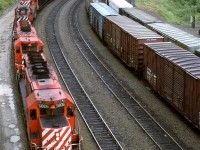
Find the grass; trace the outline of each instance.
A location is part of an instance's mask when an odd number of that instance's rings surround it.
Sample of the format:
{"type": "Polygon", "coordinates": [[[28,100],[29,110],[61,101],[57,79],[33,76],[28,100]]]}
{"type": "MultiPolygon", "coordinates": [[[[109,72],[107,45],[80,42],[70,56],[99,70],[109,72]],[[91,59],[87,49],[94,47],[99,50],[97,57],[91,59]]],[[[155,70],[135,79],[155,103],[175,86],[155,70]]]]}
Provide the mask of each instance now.
{"type": "Polygon", "coordinates": [[[190,23],[190,16],[195,16],[196,20],[196,24],[200,24],[200,0],[136,0],[136,6],[140,8],[147,9],[147,10],[156,12],[163,17],[166,21],[171,23],[189,25],[190,23]]]}
{"type": "Polygon", "coordinates": [[[14,0],[0,0],[0,10],[2,10],[6,8],[15,2],[17,1],[14,0]]]}

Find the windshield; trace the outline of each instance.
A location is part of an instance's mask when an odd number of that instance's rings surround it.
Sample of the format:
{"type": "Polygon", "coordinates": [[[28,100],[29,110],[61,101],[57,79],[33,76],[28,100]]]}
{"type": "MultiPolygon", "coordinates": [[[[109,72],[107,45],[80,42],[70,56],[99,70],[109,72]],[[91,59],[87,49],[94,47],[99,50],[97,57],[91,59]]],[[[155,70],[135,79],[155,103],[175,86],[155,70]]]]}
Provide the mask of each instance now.
{"type": "Polygon", "coordinates": [[[27,44],[22,43],[22,49],[23,53],[26,53],[28,51],[36,51],[37,49],[37,44],[35,43],[31,44],[30,46],[27,44]]]}
{"type": "Polygon", "coordinates": [[[65,113],[64,112],[64,107],[59,107],[54,109],[46,108],[40,108],[40,115],[57,115],[65,113]]]}
{"type": "Polygon", "coordinates": [[[41,124],[43,128],[60,128],[65,127],[70,125],[68,123],[65,116],[63,115],[52,115],[54,116],[49,115],[47,116],[40,116],[41,124]]]}

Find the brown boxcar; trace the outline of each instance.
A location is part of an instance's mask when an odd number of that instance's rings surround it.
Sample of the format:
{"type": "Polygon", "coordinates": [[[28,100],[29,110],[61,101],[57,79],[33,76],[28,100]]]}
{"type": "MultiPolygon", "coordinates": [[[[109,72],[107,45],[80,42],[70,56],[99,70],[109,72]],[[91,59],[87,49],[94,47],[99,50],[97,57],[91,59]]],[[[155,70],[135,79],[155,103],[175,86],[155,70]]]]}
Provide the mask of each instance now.
{"type": "Polygon", "coordinates": [[[164,40],[161,36],[155,33],[143,26],[128,18],[124,16],[106,16],[105,19],[104,27],[105,27],[104,34],[104,38],[105,42],[108,44],[110,50],[114,52],[118,57],[130,67],[134,69],[136,72],[141,73],[143,72],[143,45],[144,43],[161,42],[164,40]]]}
{"type": "Polygon", "coordinates": [[[157,93],[158,93],[187,118],[198,128],[200,129],[200,70],[200,59],[192,53],[185,50],[175,45],[170,42],[162,42],[158,43],[149,43],[145,44],[144,49],[144,63],[145,67],[144,72],[145,78],[150,84],[157,93]]]}

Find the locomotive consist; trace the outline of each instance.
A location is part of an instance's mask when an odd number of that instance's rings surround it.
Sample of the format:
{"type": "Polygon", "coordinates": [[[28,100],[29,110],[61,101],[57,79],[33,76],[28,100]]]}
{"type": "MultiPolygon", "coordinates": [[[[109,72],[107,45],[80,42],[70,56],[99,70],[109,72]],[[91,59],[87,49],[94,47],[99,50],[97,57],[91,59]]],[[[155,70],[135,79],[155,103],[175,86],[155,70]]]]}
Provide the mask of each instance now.
{"type": "Polygon", "coordinates": [[[32,150],[39,150],[37,149],[46,150],[52,149],[59,150],[81,149],[79,137],[78,124],[76,120],[76,107],[74,102],[70,95],[62,89],[55,71],[52,66],[48,64],[44,55],[44,45],[41,39],[38,38],[35,28],[31,24],[35,18],[37,11],[40,7],[40,3],[38,1],[26,0],[24,1],[20,1],[20,3],[15,10],[15,16],[13,26],[13,49],[15,60],[15,65],[17,77],[19,83],[19,87],[22,99],[23,107],[25,115],[28,136],[30,148],[32,150]]]}
{"type": "MultiPolygon", "coordinates": [[[[108,48],[129,67],[137,73],[141,77],[145,78],[154,90],[168,102],[186,118],[198,129],[200,129],[200,95],[199,91],[200,71],[200,59],[191,52],[184,49],[170,42],[166,42],[166,37],[170,37],[165,34],[165,38],[155,32],[125,16],[117,15],[113,13],[113,9],[100,3],[91,3],[88,10],[91,25],[94,30],[102,41],[107,44],[108,48]],[[103,39],[102,35],[103,32],[103,39]]],[[[181,45],[195,46],[193,48],[197,46],[196,43],[200,39],[194,38],[195,41],[190,41],[185,37],[192,37],[183,33],[184,37],[182,40],[185,40],[186,44],[183,42],[181,45]]],[[[150,19],[154,20],[154,18],[146,18],[145,20],[149,23],[150,19]]],[[[175,44],[181,43],[181,41],[176,40],[175,44]]]]}

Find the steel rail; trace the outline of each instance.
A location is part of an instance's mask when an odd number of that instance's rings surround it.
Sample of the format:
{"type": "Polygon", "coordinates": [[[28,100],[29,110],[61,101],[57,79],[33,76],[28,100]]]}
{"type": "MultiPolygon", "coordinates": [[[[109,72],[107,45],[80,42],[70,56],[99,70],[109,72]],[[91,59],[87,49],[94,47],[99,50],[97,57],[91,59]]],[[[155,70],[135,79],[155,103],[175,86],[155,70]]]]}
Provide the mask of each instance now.
{"type": "Polygon", "coordinates": [[[48,19],[46,23],[46,34],[48,46],[52,55],[54,61],[63,80],[68,90],[75,101],[77,107],[86,124],[100,149],[107,150],[112,149],[122,149],[121,145],[119,143],[98,111],[87,94],[86,92],[81,85],[80,82],[76,76],[66,58],[63,54],[63,50],[60,47],[56,37],[55,27],[54,26],[56,23],[56,19],[58,16],[61,9],[68,1],[64,0],[57,4],[54,8],[48,17],[48,19]]]}
{"type": "Polygon", "coordinates": [[[78,19],[77,14],[77,8],[75,13],[74,11],[73,13],[73,17],[70,17],[69,20],[70,24],[68,25],[71,29],[71,34],[73,37],[73,39],[82,54],[88,62],[93,69],[98,75],[105,84],[107,87],[113,94],[116,98],[124,107],[128,112],[136,121],[146,133],[160,149],[165,150],[171,149],[176,150],[184,149],[165,131],[165,130],[137,101],[117,80],[101,62],[92,50],[91,46],[89,45],[80,31],[77,19],[78,19]]]}

